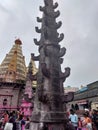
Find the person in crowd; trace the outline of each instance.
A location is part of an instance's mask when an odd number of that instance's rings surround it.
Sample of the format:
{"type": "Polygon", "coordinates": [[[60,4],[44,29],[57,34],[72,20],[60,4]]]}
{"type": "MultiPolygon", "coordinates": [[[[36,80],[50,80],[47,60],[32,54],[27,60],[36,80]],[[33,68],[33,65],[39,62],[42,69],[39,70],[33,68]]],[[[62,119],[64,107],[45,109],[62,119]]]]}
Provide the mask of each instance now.
{"type": "Polygon", "coordinates": [[[13,130],[13,124],[15,121],[13,117],[12,111],[9,115],[9,119],[6,123],[4,129],[5,130],[13,130]]]}
{"type": "Polygon", "coordinates": [[[88,113],[85,113],[83,114],[84,118],[82,122],[83,127],[87,130],[92,130],[92,121],[90,117],[89,118],[88,113]]]}
{"type": "Polygon", "coordinates": [[[15,121],[17,119],[17,115],[16,111],[12,111],[12,114],[15,121]]]}
{"type": "Polygon", "coordinates": [[[90,113],[89,109],[86,108],[84,109],[86,114],[87,114],[88,117],[90,117],[90,113]]]}
{"type": "Polygon", "coordinates": [[[75,104],[75,110],[79,110],[79,108],[78,104],[75,104]]]}
{"type": "Polygon", "coordinates": [[[25,130],[28,130],[30,127],[30,120],[27,116],[25,127],[25,130]]]}
{"type": "Polygon", "coordinates": [[[15,120],[16,120],[15,116],[15,112],[13,110],[9,115],[9,122],[10,120],[13,124],[13,130],[16,130],[16,124],[15,120]]]}
{"type": "Polygon", "coordinates": [[[93,110],[92,118],[93,124],[94,122],[93,126],[95,126],[95,129],[98,130],[98,110],[93,110]]]}
{"type": "Polygon", "coordinates": [[[75,128],[77,130],[78,124],[78,117],[74,110],[72,109],[70,109],[70,112],[69,119],[72,124],[75,128]]]}
{"type": "Polygon", "coordinates": [[[73,109],[74,111],[75,107],[72,103],[71,108],[72,109],[73,109]]]}
{"type": "Polygon", "coordinates": [[[1,116],[0,123],[0,130],[3,130],[3,124],[4,120],[3,122],[4,118],[2,117],[1,116]]]}
{"type": "Polygon", "coordinates": [[[19,118],[21,114],[19,110],[18,109],[15,113],[16,115],[16,119],[20,119],[19,118]]]}
{"type": "Polygon", "coordinates": [[[82,130],[82,122],[80,117],[78,117],[78,130],[82,130]]]}
{"type": "Polygon", "coordinates": [[[5,125],[9,120],[9,115],[8,111],[5,111],[3,115],[4,118],[3,123],[4,127],[5,125]]]}
{"type": "Polygon", "coordinates": [[[20,114],[18,119],[16,121],[16,130],[24,130],[25,128],[25,121],[22,114],[20,114]]]}
{"type": "Polygon", "coordinates": [[[21,124],[22,130],[25,130],[25,122],[24,115],[21,121],[21,124]]]}

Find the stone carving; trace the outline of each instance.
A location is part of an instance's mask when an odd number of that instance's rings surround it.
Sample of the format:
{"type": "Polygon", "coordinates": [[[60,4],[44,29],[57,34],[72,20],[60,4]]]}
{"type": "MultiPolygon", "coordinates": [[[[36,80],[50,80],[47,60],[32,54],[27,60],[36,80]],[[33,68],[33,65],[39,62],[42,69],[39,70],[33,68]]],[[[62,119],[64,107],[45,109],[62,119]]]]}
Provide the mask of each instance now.
{"type": "Polygon", "coordinates": [[[41,33],[41,29],[40,29],[37,27],[35,27],[37,33],[41,33]]]}
{"type": "Polygon", "coordinates": [[[67,67],[65,68],[65,72],[60,74],[60,79],[64,82],[66,79],[70,74],[70,69],[71,68],[67,67]]]}
{"type": "Polygon", "coordinates": [[[64,56],[66,52],[66,48],[64,47],[60,49],[59,57],[63,57],[64,56]]]}
{"type": "Polygon", "coordinates": [[[42,22],[42,18],[37,17],[37,22],[42,22]]]}
{"type": "Polygon", "coordinates": [[[39,56],[35,56],[34,53],[31,53],[31,56],[32,60],[37,61],[39,61],[39,56]]]}
{"type": "Polygon", "coordinates": [[[74,96],[74,92],[68,92],[67,94],[63,95],[63,103],[66,103],[73,100],[74,96]]]}
{"type": "Polygon", "coordinates": [[[34,43],[37,45],[41,45],[40,44],[37,40],[38,39],[34,39],[34,43]]]}
{"type": "Polygon", "coordinates": [[[64,38],[64,34],[63,33],[59,35],[61,36],[58,37],[58,42],[61,42],[64,38]]]}
{"type": "Polygon", "coordinates": [[[65,103],[73,99],[73,95],[72,94],[64,95],[64,91],[63,84],[66,79],[70,74],[70,68],[68,67],[65,68],[65,72],[62,72],[61,69],[61,65],[63,62],[63,58],[62,58],[65,54],[66,53],[66,49],[63,47],[62,49],[61,46],[59,44],[63,39],[64,38],[64,34],[62,32],[59,36],[59,32],[58,34],[57,30],[62,24],[62,22],[61,21],[57,23],[56,22],[56,18],[61,14],[59,13],[61,12],[53,10],[58,6],[58,3],[53,4],[53,0],[44,0],[45,5],[44,7],[40,6],[40,11],[44,12],[43,13],[43,18],[41,18],[37,17],[37,21],[42,23],[41,29],[40,30],[37,26],[36,29],[36,31],[41,34],[40,40],[34,39],[35,44],[39,46],[39,56],[37,57],[34,56],[34,54],[32,54],[32,58],[36,60],[39,60],[39,69],[37,75],[37,82],[38,84],[35,97],[34,112],[33,110],[31,126],[30,130],[46,130],[44,129],[51,130],[65,130],[66,126],[65,127],[66,121],[66,116],[64,110],[64,103],[65,103]]]}
{"type": "Polygon", "coordinates": [[[53,5],[53,9],[56,9],[58,7],[58,3],[57,2],[53,5]]]}

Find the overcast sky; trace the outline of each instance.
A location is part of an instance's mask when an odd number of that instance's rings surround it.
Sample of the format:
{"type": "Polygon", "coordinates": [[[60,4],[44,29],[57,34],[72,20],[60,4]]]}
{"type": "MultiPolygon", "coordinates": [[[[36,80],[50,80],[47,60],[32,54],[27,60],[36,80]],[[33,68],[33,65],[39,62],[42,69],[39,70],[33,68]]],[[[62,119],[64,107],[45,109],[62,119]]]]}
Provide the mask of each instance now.
{"type": "MultiPolygon", "coordinates": [[[[64,57],[64,61],[62,65],[62,71],[64,71],[64,67],[68,67],[67,66],[71,68],[71,76],[66,79],[65,86],[80,87],[81,85],[85,86],[90,83],[94,82],[98,80],[98,27],[98,0],[56,0],[54,1],[58,1],[59,5],[58,10],[60,10],[61,14],[59,18],[57,18],[57,21],[62,21],[62,27],[58,30],[59,34],[63,32],[65,36],[64,40],[60,43],[62,47],[66,47],[67,51],[65,56],[64,57]]],[[[38,40],[40,39],[40,35],[39,34],[35,32],[35,26],[40,26],[40,24],[36,22],[36,17],[40,16],[41,18],[42,14],[39,10],[39,6],[42,5],[43,7],[43,0],[0,0],[0,63],[1,63],[5,56],[13,46],[15,38],[20,38],[23,43],[22,47],[23,49],[23,54],[25,57],[26,61],[26,65],[28,65],[30,58],[30,53],[34,53],[34,51],[37,56],[38,52],[38,48],[34,45],[33,38],[38,38],[38,40]]]]}

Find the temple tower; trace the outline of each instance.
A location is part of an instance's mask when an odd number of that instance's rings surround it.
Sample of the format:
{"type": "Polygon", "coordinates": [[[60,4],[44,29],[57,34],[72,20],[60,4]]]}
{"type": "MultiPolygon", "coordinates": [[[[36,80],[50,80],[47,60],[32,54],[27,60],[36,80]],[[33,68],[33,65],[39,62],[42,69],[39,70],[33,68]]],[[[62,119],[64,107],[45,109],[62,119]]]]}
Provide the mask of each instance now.
{"type": "Polygon", "coordinates": [[[56,18],[60,15],[60,11],[55,11],[58,5],[57,1],[54,5],[53,2],[53,0],[44,0],[44,2],[45,6],[43,7],[40,6],[40,11],[44,12],[43,13],[43,17],[41,18],[37,17],[37,21],[41,23],[42,23],[41,29],[35,26],[36,32],[40,33],[41,36],[39,41],[36,40],[38,39],[34,39],[35,44],[39,47],[39,56],[34,56],[34,54],[32,54],[33,59],[39,61],[39,69],[37,75],[37,82],[38,86],[37,87],[36,94],[34,102],[34,110],[32,114],[32,118],[30,130],[65,130],[66,120],[66,119],[63,102],[64,102],[64,94],[63,83],[70,74],[70,69],[69,67],[65,68],[65,72],[62,72],[61,67],[62,62],[63,64],[63,58],[62,58],[65,54],[66,53],[66,49],[63,47],[62,49],[61,46],[58,44],[63,40],[64,36],[64,33],[60,34],[57,32],[57,28],[58,30],[62,24],[62,22],[56,22],[56,18]]]}
{"type": "Polygon", "coordinates": [[[22,43],[18,38],[17,40],[16,38],[15,43],[9,53],[8,53],[3,61],[0,66],[0,81],[7,82],[15,82],[24,81],[26,76],[26,68],[25,61],[24,57],[22,53],[22,46],[21,48],[22,43]]]}
{"type": "Polygon", "coordinates": [[[38,67],[37,69],[35,62],[32,57],[33,57],[31,53],[31,57],[29,65],[27,68],[27,73],[26,77],[30,76],[29,77],[29,78],[32,82],[32,86],[34,93],[36,90],[37,86],[36,75],[38,71],[38,67]]]}
{"type": "Polygon", "coordinates": [[[15,43],[9,52],[5,57],[3,61],[0,65],[0,113],[3,110],[15,110],[19,107],[23,92],[26,78],[26,68],[25,59],[22,52],[22,44],[21,40],[17,39],[16,38],[15,43]]]}

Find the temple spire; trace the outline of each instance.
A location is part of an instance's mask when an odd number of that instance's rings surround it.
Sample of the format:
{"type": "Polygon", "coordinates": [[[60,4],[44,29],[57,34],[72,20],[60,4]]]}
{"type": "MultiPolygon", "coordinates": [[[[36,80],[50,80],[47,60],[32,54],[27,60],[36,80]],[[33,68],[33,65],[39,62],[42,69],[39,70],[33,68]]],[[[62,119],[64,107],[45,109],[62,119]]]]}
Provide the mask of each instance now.
{"type": "Polygon", "coordinates": [[[27,69],[26,81],[30,80],[32,83],[32,87],[35,92],[37,85],[37,80],[36,82],[37,78],[36,80],[36,75],[38,71],[38,67],[37,69],[34,59],[33,60],[32,55],[31,53],[31,58],[28,66],[27,69]]]}
{"type": "Polygon", "coordinates": [[[22,53],[22,43],[20,39],[16,39],[14,44],[9,53],[8,53],[3,61],[0,66],[0,81],[7,82],[17,82],[24,81],[26,77],[26,71],[25,58],[22,53]]]}

